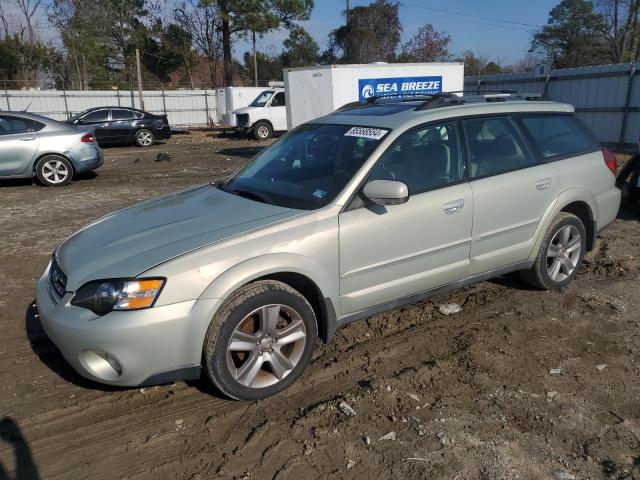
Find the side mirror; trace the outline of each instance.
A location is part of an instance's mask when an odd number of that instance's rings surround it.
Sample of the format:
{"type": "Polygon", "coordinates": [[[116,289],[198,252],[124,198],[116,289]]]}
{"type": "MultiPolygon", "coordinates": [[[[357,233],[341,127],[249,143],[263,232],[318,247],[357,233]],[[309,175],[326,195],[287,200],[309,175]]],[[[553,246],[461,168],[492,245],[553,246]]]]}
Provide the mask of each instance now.
{"type": "Polygon", "coordinates": [[[364,196],[373,202],[379,205],[399,205],[407,202],[409,198],[409,193],[407,185],[404,183],[399,181],[383,180],[374,180],[367,183],[364,188],[363,191],[364,196]]]}

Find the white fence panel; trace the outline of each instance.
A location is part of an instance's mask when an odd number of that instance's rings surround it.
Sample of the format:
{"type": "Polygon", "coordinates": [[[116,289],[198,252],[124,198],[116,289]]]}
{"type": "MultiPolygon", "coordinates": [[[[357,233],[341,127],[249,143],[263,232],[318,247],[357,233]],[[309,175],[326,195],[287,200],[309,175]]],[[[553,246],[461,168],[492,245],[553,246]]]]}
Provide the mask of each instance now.
{"type": "MultiPolygon", "coordinates": [[[[87,91],[31,90],[5,90],[0,93],[0,110],[9,110],[16,111],[25,110],[59,120],[64,120],[70,116],[92,107],[111,106],[120,106],[140,108],[138,91],[120,90],[87,91]]],[[[219,123],[215,90],[149,90],[143,92],[143,99],[146,112],[158,114],[167,114],[170,124],[180,126],[205,126],[212,124],[219,123]]]]}

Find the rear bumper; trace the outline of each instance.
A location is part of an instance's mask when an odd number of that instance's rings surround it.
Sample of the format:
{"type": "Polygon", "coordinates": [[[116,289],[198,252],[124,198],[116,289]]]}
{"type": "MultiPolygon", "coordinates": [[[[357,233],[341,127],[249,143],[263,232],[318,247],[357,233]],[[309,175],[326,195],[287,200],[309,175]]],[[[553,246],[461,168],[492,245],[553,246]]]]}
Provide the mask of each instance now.
{"type": "Polygon", "coordinates": [[[621,192],[618,188],[614,188],[605,191],[595,196],[595,199],[598,210],[598,217],[596,221],[596,232],[599,233],[602,231],[616,219],[619,209],[621,201],[621,192]]]}
{"type": "Polygon", "coordinates": [[[155,138],[158,140],[166,140],[171,138],[172,134],[171,129],[169,125],[165,125],[159,129],[158,128],[155,132],[155,138]]]}
{"type": "Polygon", "coordinates": [[[82,147],[79,151],[67,153],[66,155],[71,161],[73,165],[75,173],[81,173],[94,170],[100,167],[103,163],[103,151],[96,145],[87,145],[82,147]]]}

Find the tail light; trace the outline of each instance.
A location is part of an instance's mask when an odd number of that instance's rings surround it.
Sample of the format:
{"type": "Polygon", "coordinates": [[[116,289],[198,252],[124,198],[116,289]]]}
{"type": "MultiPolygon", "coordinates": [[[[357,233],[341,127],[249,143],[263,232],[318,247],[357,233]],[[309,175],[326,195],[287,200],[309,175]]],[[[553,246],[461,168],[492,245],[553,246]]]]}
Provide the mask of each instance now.
{"type": "Polygon", "coordinates": [[[615,177],[617,170],[617,160],[615,156],[608,149],[604,148],[602,149],[603,157],[604,161],[606,165],[615,177]]]}
{"type": "Polygon", "coordinates": [[[96,141],[94,133],[87,133],[81,137],[81,142],[86,143],[91,143],[96,141]]]}

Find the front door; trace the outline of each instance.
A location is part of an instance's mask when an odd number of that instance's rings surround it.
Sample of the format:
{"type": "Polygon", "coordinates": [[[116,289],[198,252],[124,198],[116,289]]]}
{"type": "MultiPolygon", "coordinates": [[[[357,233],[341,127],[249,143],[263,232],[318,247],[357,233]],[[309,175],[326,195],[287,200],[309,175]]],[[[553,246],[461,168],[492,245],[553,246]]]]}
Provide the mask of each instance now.
{"type": "Polygon", "coordinates": [[[402,181],[409,187],[410,198],[405,204],[388,206],[366,205],[349,209],[340,215],[340,289],[342,314],[348,314],[463,279],[470,274],[469,259],[474,202],[469,183],[465,181],[459,136],[455,122],[418,127],[402,135],[389,149],[374,168],[369,178],[402,181]]]}
{"type": "Polygon", "coordinates": [[[105,108],[91,111],[79,119],[79,123],[83,125],[91,126],[95,128],[94,134],[99,144],[107,144],[112,142],[112,134],[109,128],[109,109],[105,108]]]}
{"type": "Polygon", "coordinates": [[[11,115],[0,115],[0,176],[6,176],[17,175],[25,171],[29,166],[37,151],[39,142],[39,138],[37,134],[33,129],[31,120],[11,115]]]}
{"type": "Polygon", "coordinates": [[[483,273],[526,260],[530,254],[536,239],[536,232],[545,213],[555,203],[558,193],[558,181],[554,169],[549,165],[537,162],[531,153],[513,120],[507,116],[494,117],[481,117],[464,120],[463,124],[468,147],[471,183],[474,199],[473,238],[471,250],[472,274],[483,273]]]}
{"type": "Polygon", "coordinates": [[[286,108],[285,99],[285,92],[277,92],[273,97],[270,104],[269,108],[269,117],[271,122],[273,126],[274,131],[282,131],[287,130],[286,108]]]}

